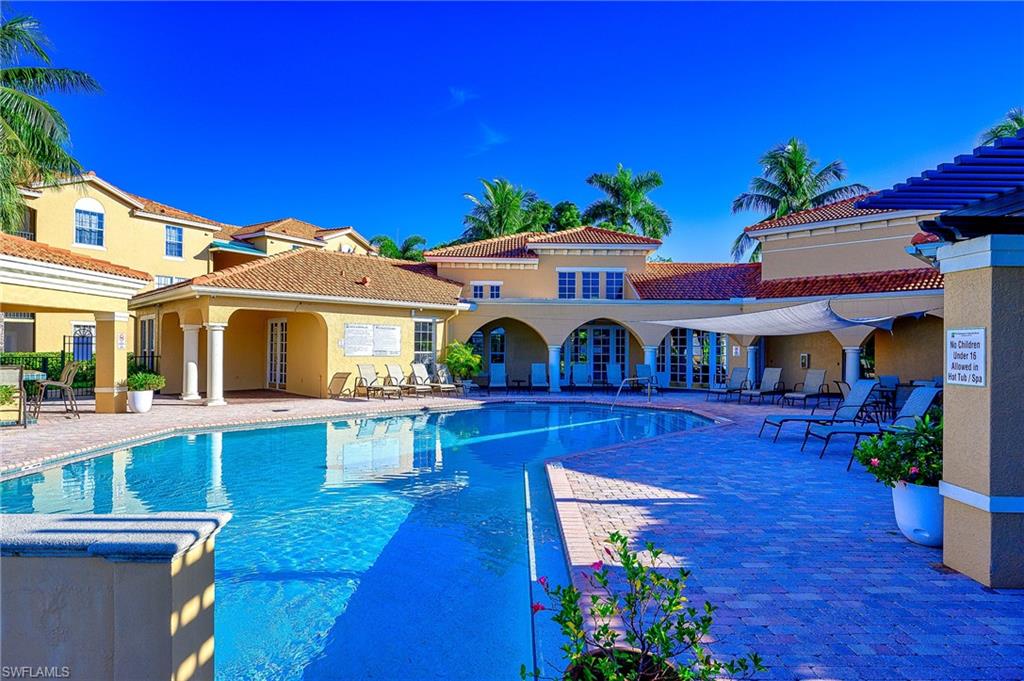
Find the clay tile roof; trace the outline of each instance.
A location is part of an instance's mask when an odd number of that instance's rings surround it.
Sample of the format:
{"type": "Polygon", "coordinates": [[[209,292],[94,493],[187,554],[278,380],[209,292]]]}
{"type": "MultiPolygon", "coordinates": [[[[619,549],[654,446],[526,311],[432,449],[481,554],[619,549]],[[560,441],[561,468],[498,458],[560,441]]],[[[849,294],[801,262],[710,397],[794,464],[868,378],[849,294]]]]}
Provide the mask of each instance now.
{"type": "Polygon", "coordinates": [[[20,258],[107,274],[147,281],[153,281],[150,274],[111,263],[38,242],[7,234],[0,234],[0,254],[20,258]]]}
{"type": "Polygon", "coordinates": [[[925,232],[919,232],[913,236],[911,240],[911,245],[919,245],[929,243],[938,242],[943,240],[936,234],[925,232]]]}
{"type": "Polygon", "coordinates": [[[536,258],[529,248],[531,244],[604,245],[645,245],[656,246],[661,244],[660,240],[630,233],[616,231],[590,226],[579,227],[552,233],[527,232],[458,244],[426,251],[424,255],[430,257],[491,258],[536,258]]]}
{"type": "Polygon", "coordinates": [[[672,300],[727,300],[733,298],[788,298],[928,290],[937,290],[943,287],[942,275],[937,271],[929,267],[849,274],[796,277],[761,281],[761,264],[695,263],[649,263],[644,272],[631,274],[629,278],[639,297],[643,299],[672,300]]]}
{"type": "Polygon", "coordinates": [[[745,232],[750,233],[776,228],[846,219],[885,213],[894,212],[886,209],[868,209],[856,208],[854,204],[876,194],[872,192],[832,203],[816,208],[796,212],[776,219],[766,220],[746,227],[745,232]]]}
{"type": "Polygon", "coordinates": [[[235,239],[244,239],[261,232],[266,232],[313,240],[329,234],[348,229],[348,227],[332,228],[322,228],[314,224],[294,218],[289,217],[248,225],[237,229],[230,235],[235,239]]]}
{"type": "MultiPolygon", "coordinates": [[[[455,305],[459,300],[463,284],[438,277],[435,268],[425,263],[413,263],[374,256],[365,256],[311,248],[301,248],[206,274],[176,285],[183,288],[191,285],[361,299],[448,305],[455,305]]],[[[159,290],[164,293],[172,287],[159,290]]]]}
{"type": "Polygon", "coordinates": [[[120,190],[137,200],[144,205],[143,210],[146,212],[158,214],[173,218],[195,222],[208,225],[212,227],[226,227],[234,229],[233,226],[222,223],[185,211],[175,208],[166,204],[149,199],[136,194],[120,190]]]}

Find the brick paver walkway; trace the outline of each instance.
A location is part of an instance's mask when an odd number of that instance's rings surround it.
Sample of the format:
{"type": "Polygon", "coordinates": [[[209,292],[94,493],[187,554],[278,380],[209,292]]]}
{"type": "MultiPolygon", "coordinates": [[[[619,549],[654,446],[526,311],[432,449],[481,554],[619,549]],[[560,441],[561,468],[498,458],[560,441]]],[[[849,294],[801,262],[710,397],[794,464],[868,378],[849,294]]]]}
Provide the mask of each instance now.
{"type": "Polygon", "coordinates": [[[920,547],[905,540],[895,525],[889,491],[861,469],[845,472],[850,444],[837,442],[821,461],[814,450],[800,453],[801,430],[795,426],[776,443],[756,438],[762,415],[779,408],[721,405],[688,396],[663,400],[732,419],[734,423],[591,452],[565,459],[551,470],[552,486],[564,521],[575,581],[583,588],[578,569],[596,559],[609,532],[620,530],[638,542],[652,541],[677,562],[692,569],[689,597],[701,604],[706,599],[718,605],[713,650],[732,656],[756,649],[771,667],[767,679],[1024,679],[1024,591],[988,589],[941,566],[941,550],[920,547]]]}

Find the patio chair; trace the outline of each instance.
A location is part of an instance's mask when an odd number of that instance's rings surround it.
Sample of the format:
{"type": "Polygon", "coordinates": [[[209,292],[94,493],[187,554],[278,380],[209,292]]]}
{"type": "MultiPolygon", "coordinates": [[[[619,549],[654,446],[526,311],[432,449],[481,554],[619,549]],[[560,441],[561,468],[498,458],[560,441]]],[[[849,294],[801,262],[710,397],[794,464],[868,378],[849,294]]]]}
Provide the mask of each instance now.
{"type": "Polygon", "coordinates": [[[738,395],[748,385],[746,377],[747,369],[743,367],[733,367],[726,383],[713,386],[707,390],[706,399],[707,402],[713,394],[719,402],[723,396],[728,400],[730,396],[734,394],[738,395]]]}
{"type": "Polygon", "coordinates": [[[746,396],[751,404],[756,396],[761,404],[766,396],[774,400],[775,396],[782,394],[784,391],[784,384],[781,380],[782,368],[773,368],[769,367],[764,370],[761,380],[756,388],[750,388],[741,390],[739,400],[746,396]]]}
{"type": "Polygon", "coordinates": [[[400,387],[388,384],[381,380],[378,375],[374,366],[370,364],[358,364],[357,369],[359,374],[353,393],[356,397],[361,390],[366,396],[368,400],[375,395],[383,399],[389,396],[395,396],[400,399],[402,395],[402,391],[400,387]]]}
{"type": "Polygon", "coordinates": [[[508,393],[508,383],[507,379],[506,368],[504,364],[490,364],[490,373],[488,385],[488,395],[494,389],[504,389],[507,396],[508,393]]]}
{"type": "Polygon", "coordinates": [[[531,365],[530,386],[531,390],[536,389],[549,389],[550,385],[548,381],[547,372],[547,365],[544,363],[532,363],[531,365]]]}
{"type": "Polygon", "coordinates": [[[43,402],[47,388],[56,388],[60,390],[66,413],[70,412],[80,419],[80,415],[74,394],[73,383],[82,362],[78,361],[70,361],[64,367],[58,381],[43,380],[38,383],[34,415],[37,419],[43,402]]]}
{"type": "MultiPolygon", "coordinates": [[[[425,364],[421,363],[413,363],[412,366],[414,379],[418,384],[428,386],[433,391],[435,391],[442,395],[446,393],[458,393],[459,389],[454,383],[439,380],[431,381],[425,364]]],[[[439,375],[443,367],[438,367],[439,375]]]]}
{"type": "Polygon", "coordinates": [[[448,367],[444,363],[437,366],[437,379],[440,384],[450,384],[454,385],[456,394],[468,395],[471,390],[479,388],[478,383],[470,380],[466,380],[453,377],[448,367]]]}
{"type": "Polygon", "coordinates": [[[606,374],[607,372],[607,388],[611,390],[618,390],[623,383],[622,366],[616,363],[607,365],[606,374]]]}
{"type": "Polygon", "coordinates": [[[772,442],[777,441],[782,428],[786,423],[821,424],[830,424],[863,420],[863,412],[876,384],[874,379],[861,379],[856,382],[845,399],[835,409],[831,416],[798,414],[776,414],[766,416],[763,422],[758,436],[762,435],[766,426],[773,426],[777,429],[772,442]]]}
{"type": "Polygon", "coordinates": [[[648,388],[655,392],[658,386],[657,378],[651,366],[646,364],[635,364],[635,377],[633,384],[635,390],[641,390],[648,388]]]}
{"type": "Polygon", "coordinates": [[[8,386],[11,390],[11,398],[17,405],[17,410],[18,416],[15,422],[16,425],[20,424],[23,428],[27,426],[27,419],[26,396],[24,385],[24,367],[17,365],[0,366],[0,386],[8,386]]]}
{"type": "Polygon", "coordinates": [[[574,392],[578,388],[584,388],[593,389],[594,385],[589,366],[577,363],[572,365],[571,383],[571,387],[574,392]]]}
{"type": "Polygon", "coordinates": [[[399,387],[403,393],[418,396],[426,394],[430,394],[434,391],[430,386],[417,383],[414,378],[406,377],[400,366],[395,363],[386,363],[385,367],[388,375],[387,382],[391,385],[399,387]]]}
{"type": "Polygon", "coordinates": [[[351,372],[337,372],[332,377],[328,385],[327,390],[329,398],[334,399],[339,399],[342,397],[352,395],[352,391],[345,387],[348,381],[351,376],[351,372]]]}
{"type": "Polygon", "coordinates": [[[855,437],[847,470],[851,468],[857,446],[862,438],[913,426],[916,420],[924,416],[942,390],[938,388],[920,387],[914,389],[891,424],[884,425],[874,422],[849,422],[830,424],[809,424],[801,451],[811,437],[823,440],[823,445],[818,458],[823,458],[832,437],[839,435],[851,435],[855,437]]]}
{"type": "Polygon", "coordinates": [[[805,375],[804,381],[796,383],[793,390],[782,394],[781,402],[784,406],[787,402],[795,406],[799,402],[802,406],[806,407],[807,400],[812,397],[816,399],[816,406],[820,401],[821,395],[829,390],[825,379],[826,371],[817,369],[808,369],[805,375]]]}

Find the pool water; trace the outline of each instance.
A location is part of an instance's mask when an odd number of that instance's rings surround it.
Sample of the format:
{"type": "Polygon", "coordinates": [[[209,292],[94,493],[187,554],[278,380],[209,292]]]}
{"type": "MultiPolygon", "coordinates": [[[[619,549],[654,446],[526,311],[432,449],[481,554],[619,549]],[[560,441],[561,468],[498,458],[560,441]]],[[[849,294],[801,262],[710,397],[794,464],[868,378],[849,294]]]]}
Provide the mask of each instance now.
{"type": "Polygon", "coordinates": [[[531,588],[524,487],[529,482],[535,538],[536,573],[562,583],[568,580],[543,462],[552,457],[708,424],[707,419],[685,412],[558,404],[499,404],[474,409],[179,436],[0,483],[0,508],[6,513],[120,513],[227,510],[235,515],[217,539],[215,635],[217,679],[514,679],[536,652],[542,670],[559,661],[557,632],[547,618],[539,618],[536,633],[531,632],[531,588]]]}

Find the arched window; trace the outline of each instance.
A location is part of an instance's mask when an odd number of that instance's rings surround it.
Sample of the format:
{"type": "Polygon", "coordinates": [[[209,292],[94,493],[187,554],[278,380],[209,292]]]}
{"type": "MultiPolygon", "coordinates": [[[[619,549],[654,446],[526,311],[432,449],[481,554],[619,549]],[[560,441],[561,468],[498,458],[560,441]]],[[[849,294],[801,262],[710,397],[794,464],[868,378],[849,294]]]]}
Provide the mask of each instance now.
{"type": "Polygon", "coordinates": [[[104,224],[105,212],[101,203],[92,197],[82,197],[75,203],[74,212],[74,243],[78,245],[96,247],[104,247],[104,224]]]}

